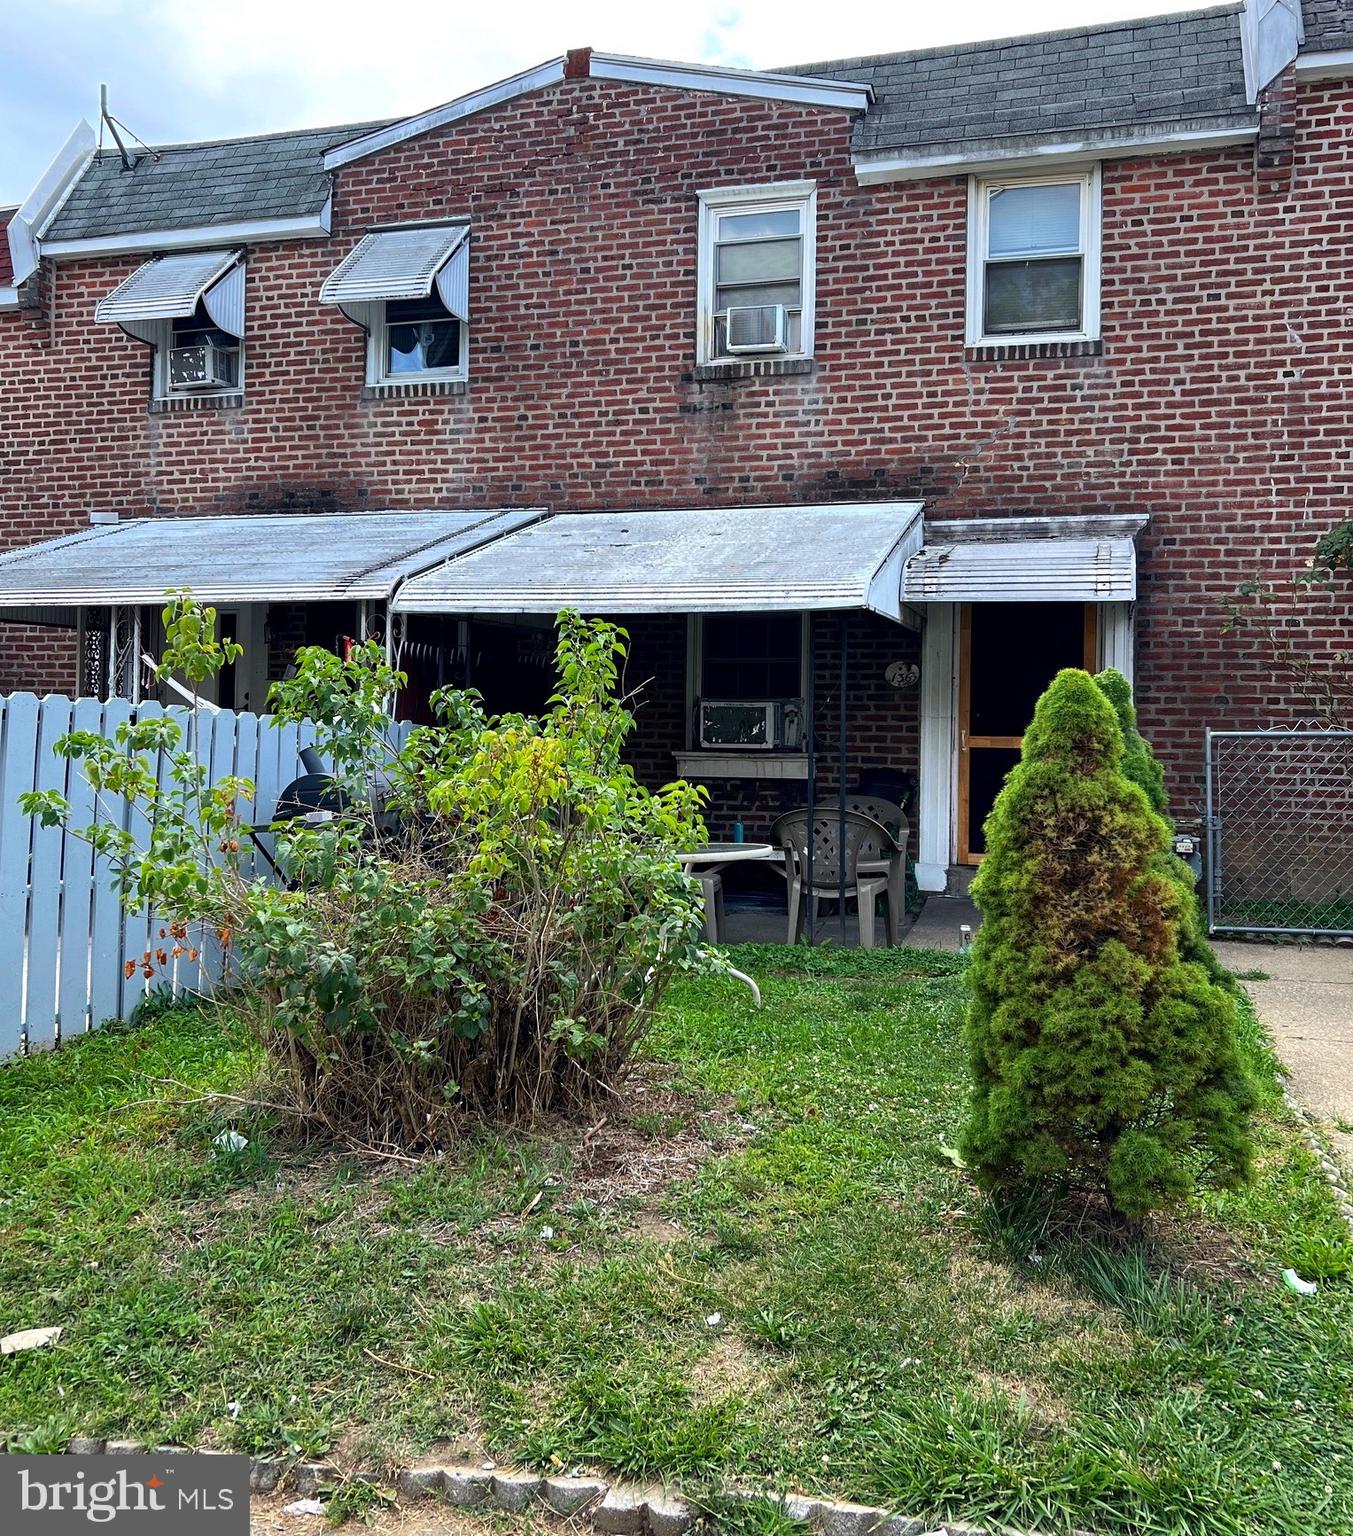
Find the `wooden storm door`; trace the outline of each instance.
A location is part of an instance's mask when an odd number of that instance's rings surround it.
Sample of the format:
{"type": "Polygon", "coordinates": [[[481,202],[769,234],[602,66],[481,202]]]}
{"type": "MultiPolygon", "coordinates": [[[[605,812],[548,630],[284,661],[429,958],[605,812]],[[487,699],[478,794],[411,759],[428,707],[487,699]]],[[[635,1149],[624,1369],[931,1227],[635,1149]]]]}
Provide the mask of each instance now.
{"type": "Polygon", "coordinates": [[[1059,670],[1071,666],[1097,671],[1098,607],[1091,603],[982,602],[963,605],[960,624],[959,745],[956,845],[959,864],[979,864],[984,853],[983,824],[1010,768],[1018,761],[1023,736],[1038,699],[1059,670]]]}

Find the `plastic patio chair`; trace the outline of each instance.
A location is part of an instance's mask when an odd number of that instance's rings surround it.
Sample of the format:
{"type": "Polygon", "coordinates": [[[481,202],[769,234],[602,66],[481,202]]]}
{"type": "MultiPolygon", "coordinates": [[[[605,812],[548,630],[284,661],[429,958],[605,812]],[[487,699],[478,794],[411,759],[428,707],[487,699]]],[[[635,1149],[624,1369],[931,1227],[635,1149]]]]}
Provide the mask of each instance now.
{"type": "Polygon", "coordinates": [[[879,894],[888,899],[888,941],[894,943],[898,921],[894,914],[888,872],[865,875],[859,869],[860,863],[870,861],[861,851],[866,849],[877,858],[879,851],[894,846],[885,826],[859,812],[846,810],[843,841],[840,810],[816,814],[813,819],[813,865],[811,890],[807,890],[808,840],[808,818],[806,810],[783,813],[772,826],[772,837],[785,851],[785,869],[788,891],[788,943],[796,942],[805,899],[811,900],[814,924],[822,903],[840,901],[843,873],[845,899],[857,901],[861,948],[875,948],[875,905],[879,894]]]}

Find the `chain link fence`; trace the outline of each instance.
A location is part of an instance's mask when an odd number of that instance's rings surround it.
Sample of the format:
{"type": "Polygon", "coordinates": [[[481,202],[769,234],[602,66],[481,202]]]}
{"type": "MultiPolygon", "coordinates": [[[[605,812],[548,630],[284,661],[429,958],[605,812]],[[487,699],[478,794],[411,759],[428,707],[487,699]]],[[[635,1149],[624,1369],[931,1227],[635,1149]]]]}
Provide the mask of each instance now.
{"type": "Polygon", "coordinates": [[[1206,731],[1206,903],[1211,933],[1273,933],[1353,937],[1353,730],[1206,731]]]}

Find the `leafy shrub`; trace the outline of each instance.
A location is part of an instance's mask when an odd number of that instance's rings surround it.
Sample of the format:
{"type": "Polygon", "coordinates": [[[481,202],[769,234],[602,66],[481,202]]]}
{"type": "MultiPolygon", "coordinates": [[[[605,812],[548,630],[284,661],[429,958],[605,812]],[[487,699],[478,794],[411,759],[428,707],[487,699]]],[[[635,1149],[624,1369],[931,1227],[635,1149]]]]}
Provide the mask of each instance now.
{"type": "MultiPolygon", "coordinates": [[[[442,724],[415,731],[397,754],[389,743],[389,702],[403,682],[375,645],[360,646],[347,661],[315,647],[299,653],[297,677],[275,687],[270,700],[280,720],[313,719],[348,808],[328,822],[293,822],[276,834],[284,887],[251,873],[238,809],[254,792],[244,779],[210,783],[177,719],[132,721],[111,742],[84,732],[66,737],[57,749],[81,760],[97,792],[129,795],[153,822],[147,851],[110,820],[79,831],[109,857],[127,906],[162,913],[173,949],[221,943],[296,1110],[345,1138],[415,1147],[443,1141],[465,1113],[507,1118],[578,1109],[617,1082],[676,971],[704,963],[697,889],[675,856],[703,839],[699,790],[680,782],[651,795],[620,755],[634,720],[617,695],[626,637],[612,625],[561,617],[557,657],[561,686],[543,715],[488,717],[474,693],[443,691],[436,700],[442,724]],[[167,791],[156,787],[156,755],[168,758],[167,791]]],[[[215,614],[183,597],[167,608],[165,669],[199,682],[226,658],[214,638],[215,614]]],[[[50,824],[70,814],[59,794],[27,796],[27,809],[50,824]]]]}
{"type": "MultiPolygon", "coordinates": [[[[1138,727],[1131,685],[1121,672],[1108,668],[1095,676],[1095,681],[1115,709],[1124,745],[1120,766],[1124,775],[1143,790],[1152,809],[1166,820],[1168,830],[1173,833],[1173,824],[1169,821],[1163,769],[1138,727]]],[[[1181,959],[1203,966],[1213,981],[1232,990],[1235,982],[1216,957],[1206,935],[1204,918],[1196,896],[1194,871],[1168,847],[1159,858],[1160,870],[1180,888],[1180,923],[1177,937],[1181,959]]]]}
{"type": "Polygon", "coordinates": [[[1201,1177],[1228,1186],[1248,1177],[1251,1154],[1247,1120],[1254,1095],[1237,1054],[1235,1000],[1201,968],[1179,956],[1182,890],[1162,867],[1170,833],[1143,790],[1122,771],[1123,736],[1112,705],[1088,674],[1072,669],[1061,672],[1039,702],[1018,763],[1006,781],[986,825],[987,854],[972,888],[984,918],[973,945],[968,1036],[975,1082],[962,1151],[988,1188],[1035,1186],[1101,1190],[1115,1209],[1131,1220],[1186,1197],[1201,1177]]]}

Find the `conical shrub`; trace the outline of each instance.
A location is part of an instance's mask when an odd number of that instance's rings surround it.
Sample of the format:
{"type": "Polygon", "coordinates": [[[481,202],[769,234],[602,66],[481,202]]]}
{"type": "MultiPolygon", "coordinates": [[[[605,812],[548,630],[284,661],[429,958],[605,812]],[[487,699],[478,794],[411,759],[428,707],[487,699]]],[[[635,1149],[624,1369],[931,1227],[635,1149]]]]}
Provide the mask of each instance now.
{"type": "MultiPolygon", "coordinates": [[[[1143,789],[1152,808],[1165,818],[1169,834],[1175,829],[1168,816],[1163,768],[1138,727],[1132,689],[1126,677],[1115,669],[1104,669],[1093,679],[1112,704],[1123,736],[1121,767],[1125,776],[1143,789]]],[[[1205,925],[1195,891],[1195,876],[1189,865],[1172,852],[1172,835],[1160,860],[1161,870],[1179,887],[1181,916],[1178,937],[1181,959],[1203,966],[1214,982],[1234,991],[1234,981],[1218,960],[1207,939],[1205,925]]]]}
{"type": "Polygon", "coordinates": [[[1021,754],[986,823],[986,856],[972,889],[984,919],[973,946],[968,1034],[974,1086],[962,1144],[966,1159],[989,1189],[1038,1184],[1052,1190],[1101,1189],[1114,1209],[1133,1220],[1187,1197],[1201,1177],[1228,1186],[1248,1176],[1251,1153],[1247,1122],[1253,1094],[1236,1050],[1234,998],[1180,954],[1181,888],[1163,869],[1170,832],[1143,789],[1123,772],[1123,733],[1113,706],[1088,673],[1070,668],[1060,673],[1039,702],[1021,754]]]}

